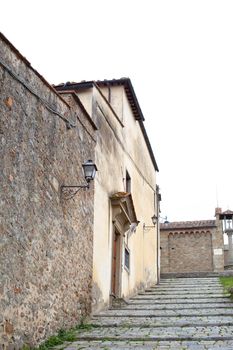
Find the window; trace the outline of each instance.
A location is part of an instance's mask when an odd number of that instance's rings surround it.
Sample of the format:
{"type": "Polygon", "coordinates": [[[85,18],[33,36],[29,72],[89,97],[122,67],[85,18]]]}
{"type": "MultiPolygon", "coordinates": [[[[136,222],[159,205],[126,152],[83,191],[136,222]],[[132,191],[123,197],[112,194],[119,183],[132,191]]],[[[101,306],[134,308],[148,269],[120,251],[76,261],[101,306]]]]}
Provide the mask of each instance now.
{"type": "Polygon", "coordinates": [[[124,265],[127,271],[129,272],[130,268],[130,253],[128,248],[126,246],[125,248],[124,261],[124,265]]]}
{"type": "Polygon", "coordinates": [[[131,178],[127,170],[126,171],[126,192],[130,192],[129,193],[131,192],[131,178]]]}

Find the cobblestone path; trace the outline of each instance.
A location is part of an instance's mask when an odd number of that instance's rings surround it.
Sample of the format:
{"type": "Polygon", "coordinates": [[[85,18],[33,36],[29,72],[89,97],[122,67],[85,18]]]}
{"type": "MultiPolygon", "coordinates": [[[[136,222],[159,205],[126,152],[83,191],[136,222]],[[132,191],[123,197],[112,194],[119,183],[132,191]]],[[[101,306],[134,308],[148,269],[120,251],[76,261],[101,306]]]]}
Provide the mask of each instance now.
{"type": "Polygon", "coordinates": [[[96,349],[109,350],[123,349],[128,350],[134,349],[139,350],[143,349],[148,350],[158,349],[159,350],[184,350],[188,349],[195,350],[217,350],[233,350],[233,303],[224,293],[217,277],[209,278],[188,278],[166,279],[162,280],[160,285],[151,288],[131,299],[128,305],[120,308],[103,311],[92,318],[92,328],[77,332],[77,341],[67,345],[66,350],[96,349]]]}

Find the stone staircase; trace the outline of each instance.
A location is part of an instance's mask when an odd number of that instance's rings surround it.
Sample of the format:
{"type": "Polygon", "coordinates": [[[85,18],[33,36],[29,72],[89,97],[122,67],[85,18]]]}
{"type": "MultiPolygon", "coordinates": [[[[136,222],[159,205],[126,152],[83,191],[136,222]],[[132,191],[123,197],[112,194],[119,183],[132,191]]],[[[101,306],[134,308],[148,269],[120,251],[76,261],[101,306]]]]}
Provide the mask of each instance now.
{"type": "Polygon", "coordinates": [[[112,350],[119,349],[126,350],[130,349],[165,350],[184,350],[188,349],[197,350],[211,349],[233,350],[233,303],[224,292],[217,277],[210,277],[206,278],[188,278],[162,279],[160,285],[151,288],[131,299],[128,304],[121,307],[100,312],[92,318],[92,326],[84,331],[77,332],[77,341],[68,345],[67,350],[96,349],[112,350]]]}

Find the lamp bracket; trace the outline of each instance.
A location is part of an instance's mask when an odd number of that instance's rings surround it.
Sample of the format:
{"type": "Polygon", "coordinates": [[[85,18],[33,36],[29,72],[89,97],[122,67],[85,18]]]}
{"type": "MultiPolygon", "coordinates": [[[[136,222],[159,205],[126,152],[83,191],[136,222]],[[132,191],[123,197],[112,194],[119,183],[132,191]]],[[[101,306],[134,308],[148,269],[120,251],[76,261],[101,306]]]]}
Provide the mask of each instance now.
{"type": "Polygon", "coordinates": [[[78,185],[71,186],[73,185],[69,186],[63,185],[61,186],[61,190],[65,189],[66,188],[89,188],[89,183],[85,184],[87,185],[82,185],[76,186],[78,185]]]}
{"type": "Polygon", "coordinates": [[[143,227],[143,229],[146,229],[155,228],[155,225],[151,226],[144,225],[146,224],[144,222],[143,227]]]}
{"type": "Polygon", "coordinates": [[[77,185],[65,186],[66,185],[61,186],[61,193],[63,198],[67,200],[71,199],[82,189],[89,189],[90,183],[89,185],[89,181],[86,185],[82,185],[76,186],[77,185]]]}

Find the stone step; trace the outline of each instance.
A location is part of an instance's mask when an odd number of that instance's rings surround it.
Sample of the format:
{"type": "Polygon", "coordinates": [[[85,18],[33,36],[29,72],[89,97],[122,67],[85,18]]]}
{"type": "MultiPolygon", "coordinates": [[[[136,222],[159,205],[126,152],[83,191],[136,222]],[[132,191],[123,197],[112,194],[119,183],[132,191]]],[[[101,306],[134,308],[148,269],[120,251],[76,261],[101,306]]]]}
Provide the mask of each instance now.
{"type": "Polygon", "coordinates": [[[162,280],[171,279],[178,279],[183,278],[187,279],[198,278],[217,278],[220,276],[225,276],[229,275],[229,272],[225,271],[223,272],[198,272],[192,273],[194,272],[172,273],[161,273],[161,278],[162,280]]]}
{"type": "Polygon", "coordinates": [[[175,298],[161,299],[156,299],[152,297],[144,297],[144,299],[141,295],[140,297],[134,297],[134,299],[130,299],[129,302],[131,304],[142,304],[159,305],[170,304],[174,304],[174,301],[175,301],[180,304],[187,304],[191,303],[196,305],[200,304],[217,303],[228,303],[232,301],[227,297],[221,298],[222,297],[216,298],[204,298],[196,299],[198,298],[191,299],[193,298],[186,299],[178,298],[174,300],[174,299],[175,298]]]}
{"type": "MultiPolygon", "coordinates": [[[[233,316],[233,308],[215,308],[203,309],[205,308],[199,309],[197,308],[193,309],[189,309],[184,306],[182,309],[164,310],[159,310],[147,309],[149,310],[122,309],[116,310],[112,309],[98,313],[99,318],[100,317],[102,316],[106,317],[111,316],[120,317],[124,316],[125,317],[148,317],[155,316],[159,317],[164,316],[178,316],[176,317],[183,316],[219,316],[225,316],[230,315],[228,316],[233,316]]],[[[98,315],[93,315],[96,316],[98,315]]]]}
{"type": "Polygon", "coordinates": [[[180,286],[166,285],[168,286],[158,286],[154,287],[153,285],[152,287],[145,289],[148,290],[158,290],[162,289],[167,290],[169,289],[172,290],[178,289],[176,290],[189,289],[199,289],[197,288],[204,289],[223,289],[222,285],[219,284],[217,285],[212,286],[208,285],[198,286],[196,285],[180,286]]]}
{"type": "Polygon", "coordinates": [[[93,327],[82,332],[77,332],[77,340],[68,346],[65,350],[78,350],[82,349],[95,350],[101,349],[106,350],[178,350],[233,350],[233,303],[224,292],[218,278],[194,278],[165,279],[161,281],[161,285],[155,285],[129,300],[129,304],[124,305],[118,309],[117,308],[103,311],[92,317],[92,321],[93,327]]]}
{"type": "Polygon", "coordinates": [[[224,294],[224,293],[223,289],[222,289],[218,291],[214,290],[201,290],[197,291],[189,290],[184,290],[166,291],[158,291],[160,290],[152,291],[148,291],[140,293],[137,294],[139,295],[168,295],[166,296],[173,295],[189,295],[191,294],[196,295],[204,294],[208,295],[219,294],[224,294]]]}
{"type": "Polygon", "coordinates": [[[213,286],[209,286],[210,285],[206,286],[167,286],[165,287],[163,286],[155,288],[154,287],[145,289],[145,293],[147,291],[156,291],[163,290],[167,291],[182,290],[191,290],[189,291],[196,290],[222,290],[224,289],[223,286],[219,285],[213,286]]]}
{"type": "Polygon", "coordinates": [[[129,301],[130,304],[144,303],[159,304],[174,304],[174,302],[181,304],[193,303],[197,304],[202,303],[224,303],[224,302],[228,303],[231,301],[228,297],[206,298],[192,298],[184,299],[179,297],[177,298],[170,297],[166,298],[156,298],[152,296],[138,296],[131,299],[129,301]]]}
{"type": "Polygon", "coordinates": [[[217,276],[214,276],[210,277],[181,277],[177,278],[173,277],[169,278],[161,278],[160,284],[161,283],[170,282],[177,282],[177,283],[181,282],[198,281],[202,282],[205,281],[210,281],[210,282],[214,281],[218,281],[219,279],[219,277],[217,276]]]}
{"type": "Polygon", "coordinates": [[[152,288],[150,287],[154,288],[167,287],[196,287],[200,286],[204,287],[207,286],[212,287],[217,286],[221,286],[221,284],[219,283],[181,283],[177,284],[171,283],[166,283],[168,284],[153,285],[149,287],[152,288]]]}
{"type": "Polygon", "coordinates": [[[123,341],[121,340],[115,341],[110,340],[106,339],[98,341],[98,340],[86,342],[81,340],[73,342],[70,346],[66,347],[66,350],[78,350],[82,349],[95,350],[133,350],[131,349],[138,350],[233,350],[233,341],[231,340],[226,341],[220,340],[214,341],[216,340],[186,341],[151,341],[147,341],[140,342],[131,340],[123,341]]]}
{"type": "Polygon", "coordinates": [[[161,281],[173,280],[177,281],[186,280],[215,280],[219,278],[219,275],[213,276],[189,276],[191,277],[187,276],[188,275],[178,277],[174,276],[170,276],[170,278],[167,274],[166,277],[166,278],[161,277],[161,281]]]}
{"type": "Polygon", "coordinates": [[[160,283],[160,285],[165,286],[169,285],[174,286],[192,286],[196,285],[196,286],[200,285],[204,286],[205,285],[209,285],[211,286],[218,285],[220,282],[216,280],[217,281],[202,281],[204,282],[196,281],[186,281],[174,282],[170,281],[165,283],[160,283]]]}
{"type": "Polygon", "coordinates": [[[210,298],[208,299],[215,298],[223,298],[231,296],[228,294],[223,293],[213,294],[208,294],[204,293],[200,294],[171,294],[151,294],[147,293],[149,294],[140,294],[136,297],[132,298],[134,300],[144,299],[151,300],[164,300],[171,299],[169,300],[179,299],[183,299],[181,300],[188,299],[201,299],[210,298]]]}
{"type": "Polygon", "coordinates": [[[105,317],[97,317],[92,318],[92,324],[99,326],[113,326],[111,327],[118,326],[129,326],[134,327],[132,326],[141,327],[171,327],[175,325],[180,327],[187,326],[212,326],[216,325],[221,326],[233,326],[233,316],[193,316],[179,317],[173,316],[167,317],[169,316],[159,317],[155,316],[140,318],[142,317],[130,317],[132,318],[124,317],[117,317],[113,316],[105,317]]]}
{"type": "Polygon", "coordinates": [[[163,304],[156,304],[150,303],[144,304],[146,303],[139,304],[131,303],[133,304],[123,305],[125,306],[114,307],[113,310],[119,309],[123,309],[146,310],[165,310],[184,309],[182,308],[189,309],[213,309],[220,308],[224,309],[229,308],[233,310],[233,303],[201,303],[203,304],[197,303],[196,304],[190,303],[185,303],[181,304],[177,303],[163,304]]]}
{"type": "Polygon", "coordinates": [[[209,298],[211,301],[211,298],[224,298],[230,295],[226,294],[220,293],[222,294],[168,294],[170,295],[164,294],[140,294],[136,297],[134,299],[140,300],[139,299],[163,300],[172,299],[172,300],[179,299],[185,300],[192,299],[204,299],[209,298]]]}
{"type": "MultiPolygon", "coordinates": [[[[220,281],[221,280],[217,277],[218,278],[213,278],[209,279],[205,278],[191,278],[167,279],[161,279],[159,283],[159,285],[164,284],[172,283],[176,284],[180,284],[184,283],[191,284],[200,283],[198,284],[205,283],[203,284],[212,283],[219,283],[220,281]]],[[[156,285],[158,285],[157,283],[156,285]]]]}
{"type": "Polygon", "coordinates": [[[184,286],[186,287],[178,286],[174,286],[168,285],[167,287],[161,286],[153,287],[146,289],[146,292],[148,292],[160,290],[166,290],[164,291],[171,290],[176,290],[174,289],[181,290],[197,290],[202,289],[200,290],[212,289],[210,290],[217,289],[223,289],[222,285],[219,284],[213,287],[207,286],[184,286]]]}
{"type": "Polygon", "coordinates": [[[188,290],[205,289],[212,289],[210,290],[217,289],[223,289],[223,286],[219,284],[217,285],[212,286],[208,285],[203,285],[196,286],[198,285],[179,286],[175,286],[171,285],[155,287],[153,286],[146,289],[146,291],[149,290],[179,290],[186,289],[184,290],[190,289],[188,290]]]}
{"type": "MultiPolygon", "coordinates": [[[[171,281],[161,282],[158,284],[164,286],[169,285],[185,286],[192,285],[190,286],[195,285],[216,285],[220,284],[220,282],[217,278],[215,281],[190,281],[192,280],[186,281],[182,281],[176,282],[178,281],[171,281]]],[[[153,286],[158,286],[157,284],[153,286]]]]}
{"type": "Polygon", "coordinates": [[[150,340],[153,341],[162,341],[166,340],[175,341],[212,340],[216,341],[223,340],[229,340],[233,341],[233,326],[213,326],[179,327],[175,326],[171,327],[129,327],[120,327],[114,327],[94,328],[90,330],[85,331],[81,333],[77,332],[77,337],[79,340],[84,339],[88,341],[101,340],[105,340],[106,338],[113,341],[116,340],[123,340],[146,341],[150,340]]]}

